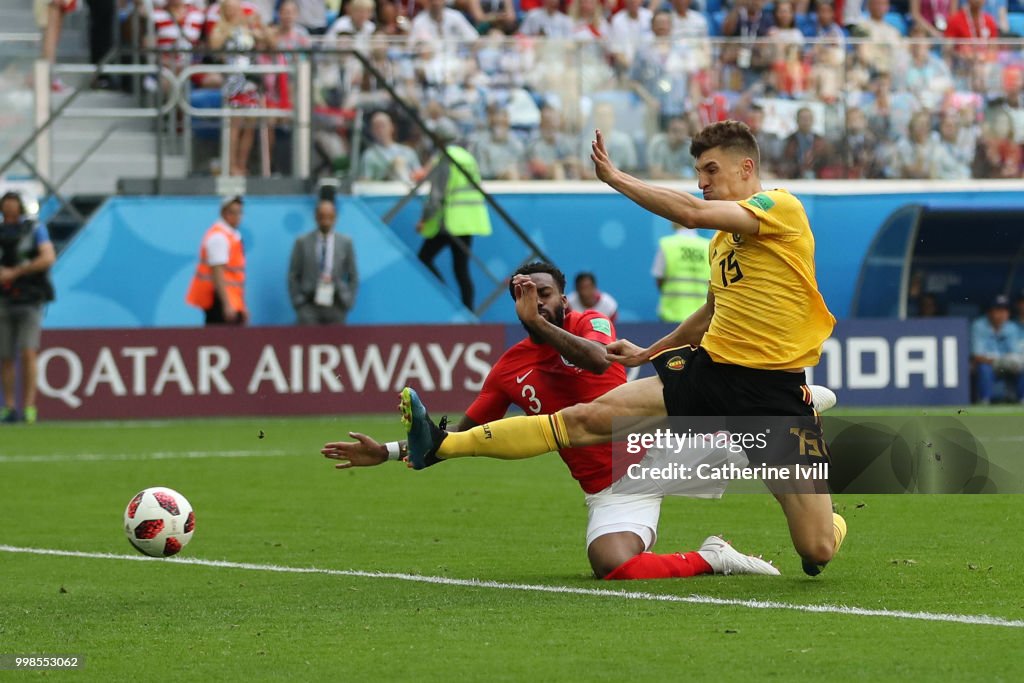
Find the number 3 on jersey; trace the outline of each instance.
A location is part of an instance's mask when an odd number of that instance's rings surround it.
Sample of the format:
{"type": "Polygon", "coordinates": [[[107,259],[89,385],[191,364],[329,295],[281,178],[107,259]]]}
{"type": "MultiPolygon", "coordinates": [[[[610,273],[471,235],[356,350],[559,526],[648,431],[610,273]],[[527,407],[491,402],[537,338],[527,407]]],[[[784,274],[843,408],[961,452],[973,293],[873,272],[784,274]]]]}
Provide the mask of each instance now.
{"type": "Polygon", "coordinates": [[[718,262],[720,267],[722,279],[722,285],[727,287],[730,284],[735,283],[743,278],[743,274],[739,264],[735,256],[735,251],[730,250],[727,255],[718,262]]]}
{"type": "Polygon", "coordinates": [[[531,385],[524,385],[522,388],[522,397],[526,399],[529,405],[529,410],[535,414],[540,414],[542,411],[541,401],[537,397],[535,388],[531,385]]]}

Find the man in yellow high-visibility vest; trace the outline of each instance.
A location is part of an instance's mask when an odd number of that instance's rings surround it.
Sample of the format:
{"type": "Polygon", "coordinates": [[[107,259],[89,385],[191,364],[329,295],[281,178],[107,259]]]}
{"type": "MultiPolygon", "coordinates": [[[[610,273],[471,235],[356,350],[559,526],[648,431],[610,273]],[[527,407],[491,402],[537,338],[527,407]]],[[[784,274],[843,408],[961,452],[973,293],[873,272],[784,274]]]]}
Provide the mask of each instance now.
{"type": "Polygon", "coordinates": [[[473,310],[474,286],[468,269],[473,235],[485,236],[491,234],[491,225],[485,198],[451,160],[466,170],[476,183],[481,181],[476,159],[466,150],[455,144],[457,133],[453,124],[441,122],[434,133],[445,143],[448,156],[441,155],[431,173],[431,192],[416,230],[426,239],[419,250],[419,258],[438,279],[443,279],[433,262],[439,253],[446,247],[451,249],[454,273],[459,286],[462,303],[466,308],[473,310]]]}
{"type": "Polygon", "coordinates": [[[706,302],[710,270],[708,254],[710,240],[700,236],[696,231],[674,223],[674,233],[661,239],[652,269],[660,294],[658,313],[659,319],[666,322],[681,323],[706,302]]]}

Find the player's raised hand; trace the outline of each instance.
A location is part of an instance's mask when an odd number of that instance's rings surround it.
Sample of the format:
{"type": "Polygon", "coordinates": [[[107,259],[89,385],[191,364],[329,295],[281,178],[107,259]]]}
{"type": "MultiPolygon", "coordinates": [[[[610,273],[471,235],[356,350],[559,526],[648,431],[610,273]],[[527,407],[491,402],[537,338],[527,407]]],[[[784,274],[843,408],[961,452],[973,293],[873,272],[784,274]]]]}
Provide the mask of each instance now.
{"type": "Polygon", "coordinates": [[[614,165],[611,160],[606,149],[604,139],[600,130],[595,130],[595,139],[592,143],[592,150],[591,159],[594,164],[596,177],[606,183],[610,183],[613,177],[618,170],[614,165]]]}
{"type": "Polygon", "coordinates": [[[378,465],[388,460],[387,447],[366,435],[354,432],[349,432],[349,436],[357,441],[353,442],[330,442],[325,444],[321,451],[326,458],[340,461],[335,467],[339,469],[346,469],[354,467],[366,467],[378,465]]]}
{"type": "Polygon", "coordinates": [[[636,367],[645,364],[649,359],[649,353],[648,349],[642,348],[625,339],[620,339],[611,343],[606,346],[607,356],[611,361],[619,363],[627,367],[636,367]]]}
{"type": "Polygon", "coordinates": [[[540,318],[538,294],[536,285],[528,275],[515,275],[512,281],[516,302],[515,306],[517,315],[524,324],[535,322],[540,318]]]}

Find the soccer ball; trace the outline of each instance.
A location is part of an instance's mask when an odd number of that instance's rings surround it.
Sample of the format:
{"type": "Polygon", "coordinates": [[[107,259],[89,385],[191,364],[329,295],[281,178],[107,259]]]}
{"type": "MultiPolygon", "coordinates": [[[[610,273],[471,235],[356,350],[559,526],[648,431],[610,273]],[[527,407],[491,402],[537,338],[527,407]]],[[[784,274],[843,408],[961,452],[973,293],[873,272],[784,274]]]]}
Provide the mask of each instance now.
{"type": "Polygon", "coordinates": [[[177,554],[192,538],[195,522],[194,512],[191,505],[186,498],[174,490],[163,487],[152,487],[142,491],[132,498],[124,512],[124,531],[131,545],[144,554],[155,557],[167,557],[177,554]]]}

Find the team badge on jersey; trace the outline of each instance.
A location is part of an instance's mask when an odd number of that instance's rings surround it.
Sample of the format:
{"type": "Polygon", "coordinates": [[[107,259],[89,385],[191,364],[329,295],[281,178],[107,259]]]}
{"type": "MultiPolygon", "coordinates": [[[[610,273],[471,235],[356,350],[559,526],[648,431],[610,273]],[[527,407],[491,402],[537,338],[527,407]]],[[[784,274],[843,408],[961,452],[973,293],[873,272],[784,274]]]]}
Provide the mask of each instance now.
{"type": "Polygon", "coordinates": [[[681,371],[685,366],[685,360],[680,356],[674,356],[667,360],[665,364],[666,368],[673,371],[681,371]]]}
{"type": "Polygon", "coordinates": [[[611,328],[609,320],[602,318],[593,318],[589,321],[593,330],[602,333],[611,337],[611,328]]]}

